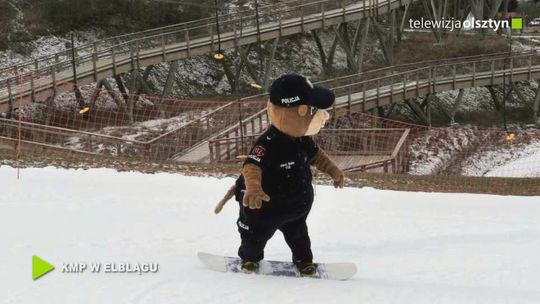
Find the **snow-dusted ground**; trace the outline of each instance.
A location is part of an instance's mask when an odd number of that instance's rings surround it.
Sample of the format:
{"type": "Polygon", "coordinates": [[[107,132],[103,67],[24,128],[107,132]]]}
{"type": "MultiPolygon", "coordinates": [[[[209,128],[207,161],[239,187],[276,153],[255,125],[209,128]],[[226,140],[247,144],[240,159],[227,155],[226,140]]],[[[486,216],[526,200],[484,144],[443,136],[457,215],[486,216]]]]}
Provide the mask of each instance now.
{"type": "Polygon", "coordinates": [[[540,141],[535,141],[527,145],[522,145],[515,147],[505,147],[495,151],[491,151],[484,153],[480,156],[472,157],[466,163],[463,169],[464,175],[475,176],[517,177],[540,177],[540,141]]]}
{"type": "MultiPolygon", "coordinates": [[[[234,255],[239,241],[235,226],[237,207],[232,201],[218,217],[212,213],[213,207],[234,180],[230,178],[221,179],[165,174],[118,173],[110,169],[70,170],[50,168],[21,170],[21,179],[16,181],[16,168],[0,167],[0,226],[0,261],[1,303],[352,303],[540,303],[540,264],[537,259],[540,248],[540,197],[530,197],[400,192],[350,188],[338,190],[318,185],[315,205],[308,221],[316,259],[322,261],[351,261],[357,264],[359,271],[353,279],[348,281],[279,278],[217,273],[205,269],[196,258],[197,251],[234,255]],[[159,263],[159,273],[147,274],[61,273],[61,262],[159,263]],[[58,268],[35,282],[31,278],[31,255],[38,255],[58,268]]],[[[290,259],[290,254],[281,235],[276,234],[267,247],[266,256],[270,259],[290,259]]]]}
{"type": "Polygon", "coordinates": [[[475,128],[464,127],[462,128],[434,128],[429,130],[423,135],[414,140],[410,149],[412,156],[410,174],[419,175],[432,175],[448,173],[469,176],[527,177],[540,177],[540,134],[534,130],[518,132],[518,139],[513,141],[504,141],[505,135],[497,131],[479,130],[475,128]]]}
{"type": "Polygon", "coordinates": [[[500,177],[525,177],[540,178],[540,145],[537,145],[537,149],[531,154],[520,157],[486,173],[485,176],[500,177]]]}

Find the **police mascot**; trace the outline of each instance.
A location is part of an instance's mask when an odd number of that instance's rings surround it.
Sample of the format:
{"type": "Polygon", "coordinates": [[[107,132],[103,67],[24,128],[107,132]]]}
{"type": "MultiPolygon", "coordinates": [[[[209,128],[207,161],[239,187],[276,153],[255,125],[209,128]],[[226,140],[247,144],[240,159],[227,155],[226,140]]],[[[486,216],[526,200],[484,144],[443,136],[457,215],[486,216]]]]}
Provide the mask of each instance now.
{"type": "Polygon", "coordinates": [[[240,206],[239,218],[237,224],[241,239],[241,243],[238,254],[242,261],[242,271],[248,273],[257,272],[260,260],[264,259],[264,249],[267,242],[278,229],[282,232],[286,242],[291,249],[293,262],[302,274],[307,276],[316,274],[306,220],[312,206],[314,195],[311,166],[327,174],[333,179],[335,188],[344,188],[344,174],[310,136],[316,135],[329,118],[329,113],[325,110],[331,107],[335,100],[334,94],[329,90],[311,83],[303,76],[295,74],[285,74],[274,81],[269,91],[270,95],[267,108],[270,126],[257,140],[244,162],[241,175],[225,197],[217,206],[215,212],[218,213],[229,198],[234,195],[240,206]]]}

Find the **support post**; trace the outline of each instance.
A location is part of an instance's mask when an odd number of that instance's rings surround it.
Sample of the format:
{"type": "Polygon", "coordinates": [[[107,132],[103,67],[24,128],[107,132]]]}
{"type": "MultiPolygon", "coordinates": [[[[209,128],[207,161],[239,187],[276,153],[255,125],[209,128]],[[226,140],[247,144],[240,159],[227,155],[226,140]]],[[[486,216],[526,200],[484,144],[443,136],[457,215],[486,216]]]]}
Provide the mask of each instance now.
{"type": "Polygon", "coordinates": [[[169,96],[170,93],[174,84],[175,75],[178,67],[178,60],[176,60],[171,63],[165,85],[164,86],[161,96],[164,97],[169,96]]]}
{"type": "Polygon", "coordinates": [[[538,124],[536,125],[540,126],[540,119],[539,121],[538,116],[540,109],[540,82],[536,81],[539,83],[536,94],[533,106],[533,123],[538,124]]]}
{"type": "Polygon", "coordinates": [[[274,43],[273,41],[271,52],[265,68],[264,83],[264,89],[265,89],[269,88],[270,84],[269,82],[270,72],[272,68],[279,40],[279,36],[278,38],[275,38],[274,43]]]}
{"type": "Polygon", "coordinates": [[[452,107],[450,114],[450,120],[451,125],[455,124],[455,115],[461,104],[463,99],[464,89],[462,89],[464,88],[460,89],[458,95],[454,104],[452,107]]]}
{"type": "Polygon", "coordinates": [[[493,87],[494,86],[487,86],[488,91],[489,91],[492,98],[493,103],[496,110],[498,113],[501,109],[501,104],[497,95],[493,87]]]}
{"type": "Polygon", "coordinates": [[[428,119],[421,108],[414,100],[410,99],[409,100],[405,100],[406,104],[410,107],[412,111],[420,120],[426,124],[428,124],[428,119]]]}

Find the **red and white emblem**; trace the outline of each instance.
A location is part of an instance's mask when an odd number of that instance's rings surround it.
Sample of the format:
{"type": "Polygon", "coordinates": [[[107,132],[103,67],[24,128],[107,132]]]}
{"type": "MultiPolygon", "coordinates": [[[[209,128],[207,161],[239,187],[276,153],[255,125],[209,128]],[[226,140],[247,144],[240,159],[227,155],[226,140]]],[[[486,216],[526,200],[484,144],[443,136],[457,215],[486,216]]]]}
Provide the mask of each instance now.
{"type": "Polygon", "coordinates": [[[266,150],[263,146],[258,145],[254,147],[252,151],[252,154],[258,157],[261,157],[265,154],[266,150]]]}

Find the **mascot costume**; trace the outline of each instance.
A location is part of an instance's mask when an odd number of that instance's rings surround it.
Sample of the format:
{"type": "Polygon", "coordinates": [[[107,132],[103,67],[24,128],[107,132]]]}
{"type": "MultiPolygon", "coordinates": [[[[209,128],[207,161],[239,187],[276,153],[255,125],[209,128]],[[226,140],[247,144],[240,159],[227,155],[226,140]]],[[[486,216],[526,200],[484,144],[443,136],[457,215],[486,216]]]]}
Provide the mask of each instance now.
{"type": "Polygon", "coordinates": [[[306,220],[312,206],[314,195],[311,165],[332,177],[335,188],[342,188],[344,184],[344,174],[310,136],[316,135],[329,118],[329,114],[325,109],[331,108],[336,98],[330,90],[311,84],[305,77],[295,74],[286,74],[275,80],[271,86],[267,110],[270,126],[257,140],[244,162],[241,175],[225,197],[217,206],[215,212],[219,212],[227,200],[234,195],[240,206],[239,218],[237,224],[241,239],[241,243],[238,254],[242,261],[242,271],[248,273],[257,272],[260,260],[264,259],[264,249],[268,241],[278,229],[283,233],[285,240],[292,252],[292,261],[303,275],[315,275],[317,270],[313,258],[306,220]]]}

